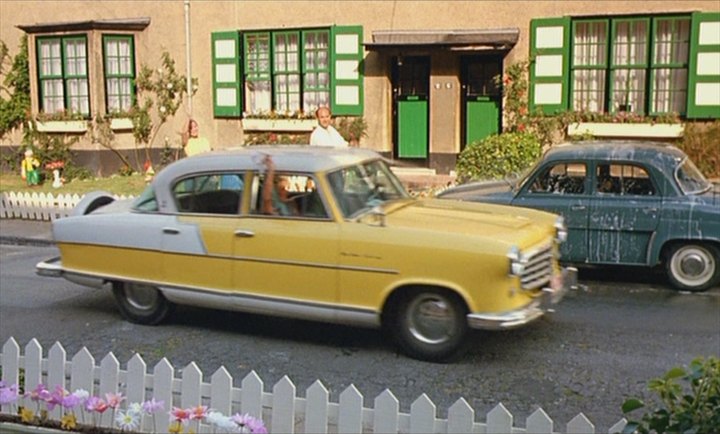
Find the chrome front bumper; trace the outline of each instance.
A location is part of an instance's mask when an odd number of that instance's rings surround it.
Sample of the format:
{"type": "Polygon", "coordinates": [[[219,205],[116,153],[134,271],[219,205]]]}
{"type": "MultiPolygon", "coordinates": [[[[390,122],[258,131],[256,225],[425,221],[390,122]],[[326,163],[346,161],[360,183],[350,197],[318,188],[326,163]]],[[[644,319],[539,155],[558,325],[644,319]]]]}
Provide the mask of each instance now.
{"type": "Polygon", "coordinates": [[[36,266],[36,274],[47,277],[63,277],[63,272],[61,259],[60,257],[56,257],[37,263],[36,266]]]}
{"type": "Polygon", "coordinates": [[[551,287],[544,288],[541,296],[522,308],[500,313],[472,313],[467,315],[468,324],[470,328],[476,329],[493,330],[503,330],[518,327],[529,323],[540,317],[548,310],[550,306],[559,302],[564,296],[568,290],[577,286],[577,269],[572,267],[568,267],[563,269],[561,274],[555,279],[551,287]]]}
{"type": "Polygon", "coordinates": [[[107,280],[101,277],[88,275],[65,270],[62,265],[62,262],[60,256],[36,263],[36,274],[45,277],[62,277],[69,281],[77,284],[94,288],[101,288],[107,280]]]}

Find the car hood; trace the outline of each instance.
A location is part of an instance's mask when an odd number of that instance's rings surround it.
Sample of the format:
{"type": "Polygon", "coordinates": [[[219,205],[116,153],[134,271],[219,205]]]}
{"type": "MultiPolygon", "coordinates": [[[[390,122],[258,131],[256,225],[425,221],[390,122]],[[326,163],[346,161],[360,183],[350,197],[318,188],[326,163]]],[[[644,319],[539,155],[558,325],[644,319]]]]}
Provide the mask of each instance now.
{"type": "Polygon", "coordinates": [[[507,181],[480,181],[459,185],[445,190],[437,195],[438,198],[445,199],[453,199],[471,201],[477,201],[499,203],[505,203],[509,204],[512,200],[514,183],[507,181]]]}
{"type": "Polygon", "coordinates": [[[451,234],[460,235],[464,237],[472,236],[523,247],[536,243],[555,231],[554,225],[557,217],[553,214],[532,209],[491,204],[450,200],[428,199],[424,200],[415,200],[385,206],[385,226],[392,228],[402,228],[437,233],[438,237],[451,234]]]}

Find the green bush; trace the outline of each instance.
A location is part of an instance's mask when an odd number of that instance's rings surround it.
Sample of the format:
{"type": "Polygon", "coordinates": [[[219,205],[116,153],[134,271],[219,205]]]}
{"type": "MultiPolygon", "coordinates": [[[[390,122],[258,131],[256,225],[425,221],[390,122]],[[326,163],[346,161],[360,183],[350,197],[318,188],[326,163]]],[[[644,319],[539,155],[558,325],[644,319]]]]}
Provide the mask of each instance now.
{"type": "Polygon", "coordinates": [[[458,157],[456,168],[458,178],[462,182],[481,179],[501,179],[511,174],[519,172],[527,168],[541,156],[542,147],[537,137],[533,134],[525,132],[515,132],[490,136],[480,141],[471,143],[462,151],[458,157]]]}
{"type": "MultiPolygon", "coordinates": [[[[707,359],[699,358],[692,361],[688,369],[677,367],[670,370],[661,378],[654,379],[649,382],[648,389],[658,395],[660,399],[660,406],[655,410],[645,413],[639,421],[630,419],[623,432],[627,434],[636,433],[642,434],[657,433],[681,433],[710,434],[720,432],[720,359],[713,357],[707,359]],[[690,387],[683,388],[677,380],[684,380],[690,387]]],[[[635,397],[625,401],[622,407],[623,413],[627,414],[645,407],[644,403],[635,397]]]]}
{"type": "Polygon", "coordinates": [[[720,178],[720,120],[715,120],[714,122],[705,124],[688,122],[685,127],[683,137],[678,145],[698,167],[705,176],[711,178],[720,178]]]}

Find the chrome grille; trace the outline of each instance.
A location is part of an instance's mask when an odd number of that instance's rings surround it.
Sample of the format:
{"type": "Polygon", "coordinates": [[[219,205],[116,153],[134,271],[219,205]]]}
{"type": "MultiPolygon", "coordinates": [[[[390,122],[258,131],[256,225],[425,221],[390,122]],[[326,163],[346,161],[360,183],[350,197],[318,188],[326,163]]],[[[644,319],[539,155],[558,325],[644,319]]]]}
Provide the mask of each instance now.
{"type": "Polygon", "coordinates": [[[520,277],[522,290],[532,290],[541,288],[547,284],[551,279],[553,271],[553,257],[552,244],[548,244],[541,247],[525,253],[523,257],[525,265],[522,275],[520,277]]]}

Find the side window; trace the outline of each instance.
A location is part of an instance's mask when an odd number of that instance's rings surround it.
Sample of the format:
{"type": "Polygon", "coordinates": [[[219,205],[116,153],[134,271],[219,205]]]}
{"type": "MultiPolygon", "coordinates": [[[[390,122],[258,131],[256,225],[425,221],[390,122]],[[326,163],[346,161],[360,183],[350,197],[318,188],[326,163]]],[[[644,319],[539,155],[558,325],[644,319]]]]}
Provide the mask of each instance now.
{"type": "Polygon", "coordinates": [[[596,181],[596,188],[599,193],[610,194],[651,196],[656,194],[655,189],[646,170],[640,166],[625,164],[602,164],[597,167],[596,181]]]}
{"type": "Polygon", "coordinates": [[[267,180],[264,174],[257,175],[253,180],[251,194],[251,214],[260,215],[272,215],[282,217],[295,217],[317,219],[327,219],[328,215],[325,206],[317,189],[315,179],[307,174],[285,173],[276,173],[271,192],[271,206],[272,210],[264,209],[263,187],[267,180]]]}
{"type": "Polygon", "coordinates": [[[182,213],[223,214],[235,215],[239,214],[244,182],[243,175],[238,173],[218,173],[216,174],[205,174],[180,180],[173,188],[173,195],[178,211],[182,213]]]}
{"type": "Polygon", "coordinates": [[[534,193],[565,194],[582,194],[585,190],[585,182],[587,170],[586,165],[582,163],[560,163],[545,169],[536,178],[529,188],[529,192],[534,193]]]}

